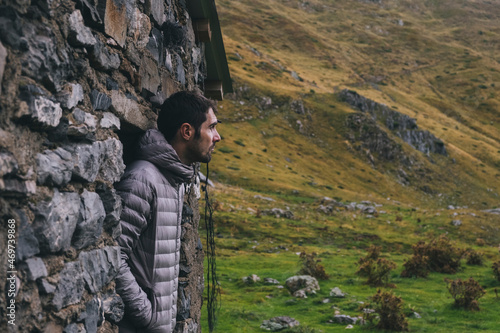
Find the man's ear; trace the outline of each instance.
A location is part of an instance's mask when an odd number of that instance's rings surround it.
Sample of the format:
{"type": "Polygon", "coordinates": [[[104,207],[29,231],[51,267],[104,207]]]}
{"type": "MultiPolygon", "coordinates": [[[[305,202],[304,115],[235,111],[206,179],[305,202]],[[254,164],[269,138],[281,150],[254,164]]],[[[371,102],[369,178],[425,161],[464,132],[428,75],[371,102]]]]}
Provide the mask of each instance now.
{"type": "Polygon", "coordinates": [[[187,141],[191,140],[194,137],[195,131],[194,127],[188,123],[184,123],[180,126],[179,130],[179,134],[181,138],[187,141]]]}

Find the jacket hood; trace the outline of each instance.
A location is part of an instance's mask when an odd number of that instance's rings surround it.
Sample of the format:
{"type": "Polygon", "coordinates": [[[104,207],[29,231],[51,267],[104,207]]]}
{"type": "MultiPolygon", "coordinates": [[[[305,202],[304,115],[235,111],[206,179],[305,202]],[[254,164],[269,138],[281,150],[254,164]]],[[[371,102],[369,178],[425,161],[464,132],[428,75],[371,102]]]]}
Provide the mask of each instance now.
{"type": "Polygon", "coordinates": [[[176,152],[164,137],[162,133],[155,129],[150,129],[142,136],[138,143],[137,158],[141,160],[145,160],[152,163],[163,172],[166,171],[172,175],[177,181],[186,182],[192,178],[194,174],[194,170],[193,166],[184,164],[181,162],[176,152]]]}

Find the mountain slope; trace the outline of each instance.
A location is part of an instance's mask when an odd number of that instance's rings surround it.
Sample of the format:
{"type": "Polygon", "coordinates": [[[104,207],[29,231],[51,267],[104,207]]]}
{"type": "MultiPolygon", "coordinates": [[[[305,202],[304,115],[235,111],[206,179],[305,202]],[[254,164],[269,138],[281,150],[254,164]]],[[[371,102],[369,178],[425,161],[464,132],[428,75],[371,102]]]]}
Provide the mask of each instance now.
{"type": "Polygon", "coordinates": [[[498,205],[500,186],[500,113],[497,87],[500,83],[500,28],[496,23],[500,15],[500,6],[490,1],[356,1],[347,2],[327,1],[221,1],[217,2],[232,77],[235,82],[236,93],[222,103],[219,117],[226,122],[220,127],[224,140],[219,144],[213,164],[217,177],[220,181],[263,192],[299,192],[307,197],[327,196],[353,200],[394,197],[408,204],[438,206],[453,204],[489,209],[498,205]],[[379,123],[380,130],[387,132],[391,142],[402,147],[402,154],[414,162],[410,167],[401,166],[397,161],[380,159],[376,152],[366,150],[348,140],[347,117],[356,111],[340,99],[338,93],[345,88],[353,90],[365,97],[415,119],[417,126],[443,141],[449,156],[427,155],[414,149],[379,123]]]}
{"type": "MultiPolygon", "coordinates": [[[[497,292],[499,284],[492,271],[492,264],[500,259],[498,253],[500,215],[482,210],[499,207],[500,175],[500,115],[498,89],[500,82],[500,46],[500,1],[402,0],[305,1],[289,0],[218,0],[217,4],[235,92],[219,104],[220,132],[224,139],[216,146],[209,176],[217,181],[211,190],[215,213],[219,280],[222,293],[222,304],[217,332],[262,332],[260,325],[271,317],[289,315],[301,323],[287,332],[344,332],[347,325],[335,323],[334,314],[360,316],[359,303],[369,303],[377,288],[368,286],[364,278],[356,274],[357,263],[371,245],[381,246],[382,258],[396,262],[397,268],[390,273],[390,289],[403,300],[405,314],[418,313],[408,319],[410,330],[416,332],[496,332],[499,307],[497,292]],[[484,260],[483,266],[472,266],[462,259],[462,269],[456,274],[430,273],[427,278],[404,278],[400,276],[415,244],[433,240],[445,235],[462,251],[476,251],[484,260]],[[300,270],[299,253],[315,254],[331,279],[319,281],[321,290],[305,299],[293,297],[289,291],[264,282],[244,283],[242,277],[277,279],[281,285],[300,270]],[[479,300],[481,311],[472,313],[455,308],[443,278],[466,279],[472,276],[486,289],[486,295],[479,300]],[[331,298],[331,288],[339,288],[348,295],[344,298],[331,298]]],[[[371,327],[354,325],[353,332],[371,331],[371,327]]]]}

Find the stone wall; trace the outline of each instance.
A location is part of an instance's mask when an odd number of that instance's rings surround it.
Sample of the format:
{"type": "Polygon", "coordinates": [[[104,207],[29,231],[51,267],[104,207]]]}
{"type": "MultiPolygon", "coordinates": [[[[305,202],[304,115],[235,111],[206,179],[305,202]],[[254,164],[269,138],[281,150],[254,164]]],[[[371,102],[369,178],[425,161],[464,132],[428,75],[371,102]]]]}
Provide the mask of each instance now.
{"type": "MultiPolygon", "coordinates": [[[[205,77],[204,45],[196,42],[185,0],[1,0],[0,7],[0,229],[0,279],[5,287],[0,298],[0,332],[117,332],[116,322],[123,316],[123,304],[115,291],[114,278],[119,267],[119,248],[114,241],[121,231],[119,221],[121,202],[112,185],[119,180],[125,168],[123,154],[127,154],[128,142],[146,129],[154,126],[156,116],[155,107],[174,91],[198,89],[205,77]],[[14,231],[16,263],[14,268],[9,266],[8,235],[14,231]],[[15,300],[15,312],[7,307],[15,300]],[[15,326],[7,323],[15,314],[15,326]]],[[[199,193],[195,183],[184,208],[182,257],[179,293],[179,311],[177,332],[200,332],[200,314],[203,285],[203,254],[197,231],[199,219],[197,197],[199,193]]]]}

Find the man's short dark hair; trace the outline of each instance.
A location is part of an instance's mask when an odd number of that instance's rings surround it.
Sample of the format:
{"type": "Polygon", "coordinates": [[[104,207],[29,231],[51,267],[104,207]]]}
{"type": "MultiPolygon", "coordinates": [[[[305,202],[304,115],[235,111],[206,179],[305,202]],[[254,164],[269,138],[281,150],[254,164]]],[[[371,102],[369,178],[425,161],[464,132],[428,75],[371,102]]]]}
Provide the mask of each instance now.
{"type": "Polygon", "coordinates": [[[195,92],[185,91],[180,91],[172,95],[164,101],[158,116],[157,123],[158,129],[165,137],[169,143],[175,136],[178,130],[183,123],[188,123],[195,128],[195,138],[200,137],[200,130],[202,123],[206,121],[208,111],[211,107],[215,114],[217,111],[215,102],[195,92]]]}

